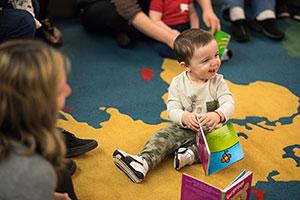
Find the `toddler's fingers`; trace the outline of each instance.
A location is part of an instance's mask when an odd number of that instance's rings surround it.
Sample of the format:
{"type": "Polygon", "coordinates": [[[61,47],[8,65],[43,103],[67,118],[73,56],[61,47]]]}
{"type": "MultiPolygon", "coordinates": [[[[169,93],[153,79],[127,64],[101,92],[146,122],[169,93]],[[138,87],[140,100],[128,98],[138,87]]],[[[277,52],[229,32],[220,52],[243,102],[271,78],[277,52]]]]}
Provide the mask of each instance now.
{"type": "Polygon", "coordinates": [[[199,126],[198,122],[194,121],[191,121],[189,125],[191,126],[189,127],[195,129],[199,128],[199,126]]]}
{"type": "Polygon", "coordinates": [[[200,121],[199,125],[202,126],[206,125],[209,120],[210,119],[206,117],[208,116],[203,116],[205,117],[200,120],[198,121],[200,121]]]}
{"type": "Polygon", "coordinates": [[[199,116],[198,119],[198,123],[202,123],[207,117],[206,115],[201,115],[203,116],[199,116]]]}

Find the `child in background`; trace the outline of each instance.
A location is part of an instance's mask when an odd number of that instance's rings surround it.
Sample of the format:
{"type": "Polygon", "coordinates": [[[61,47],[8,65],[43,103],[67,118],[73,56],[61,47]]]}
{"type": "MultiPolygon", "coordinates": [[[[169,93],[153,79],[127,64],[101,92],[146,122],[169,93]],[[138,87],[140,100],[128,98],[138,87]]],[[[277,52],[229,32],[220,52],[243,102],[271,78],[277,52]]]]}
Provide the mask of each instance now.
{"type": "Polygon", "coordinates": [[[220,59],[218,53],[218,45],[212,34],[206,31],[199,29],[189,29],[180,34],[176,39],[174,43],[174,49],[178,62],[187,69],[177,76],[173,78],[169,88],[169,95],[167,103],[167,109],[169,117],[172,122],[170,125],[160,130],[151,137],[140,152],[136,155],[130,155],[121,150],[116,150],[113,154],[113,161],[135,184],[143,181],[149,169],[153,169],[167,156],[175,152],[174,161],[174,168],[178,170],[187,165],[199,162],[199,156],[196,144],[196,136],[201,127],[208,131],[211,131],[224,122],[228,120],[234,111],[234,99],[222,75],[217,74],[220,64],[220,59]]]}
{"type": "MultiPolygon", "coordinates": [[[[149,17],[159,26],[172,33],[172,34],[179,35],[181,32],[190,28],[199,28],[199,20],[198,15],[192,0],[181,0],[177,1],[171,0],[152,0],[150,6],[149,17]]],[[[153,48],[158,52],[160,56],[165,57],[176,59],[176,55],[172,49],[163,43],[153,40],[152,43],[153,48]]],[[[224,61],[229,60],[232,56],[232,51],[226,48],[223,55],[222,54],[221,60],[224,61]]],[[[216,30],[211,30],[214,35],[215,31],[220,29],[220,24],[218,20],[217,25],[216,30]]],[[[211,15],[214,15],[213,11],[211,15]]]]}
{"type": "MultiPolygon", "coordinates": [[[[179,35],[183,31],[190,28],[199,28],[199,19],[192,0],[151,0],[149,12],[149,16],[157,25],[174,34],[179,35]]],[[[157,41],[153,41],[152,44],[153,48],[163,57],[175,58],[175,55],[172,49],[166,45],[162,43],[157,41]]]]}
{"type": "Polygon", "coordinates": [[[0,159],[0,199],[48,200],[59,199],[69,200],[68,194],[55,193],[55,189],[58,181],[58,177],[61,177],[65,166],[65,148],[64,141],[61,134],[57,130],[56,125],[59,110],[63,108],[66,98],[70,95],[71,91],[69,86],[66,81],[66,73],[69,67],[68,60],[61,54],[57,51],[38,41],[28,40],[17,40],[3,43],[0,47],[0,159]]]}

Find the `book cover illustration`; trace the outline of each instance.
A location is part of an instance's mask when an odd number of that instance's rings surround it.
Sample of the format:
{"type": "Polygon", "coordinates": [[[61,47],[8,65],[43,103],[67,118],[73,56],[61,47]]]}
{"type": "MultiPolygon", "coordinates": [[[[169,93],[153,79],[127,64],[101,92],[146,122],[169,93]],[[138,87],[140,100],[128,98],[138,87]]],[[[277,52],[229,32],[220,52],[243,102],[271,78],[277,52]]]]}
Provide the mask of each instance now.
{"type": "Polygon", "coordinates": [[[209,175],[218,171],[240,160],[244,157],[244,154],[237,135],[232,123],[228,123],[223,126],[207,134],[205,134],[202,127],[197,135],[197,144],[201,163],[206,175],[209,175]]]}
{"type": "Polygon", "coordinates": [[[181,200],[219,200],[249,200],[251,191],[251,185],[253,173],[249,171],[244,170],[238,177],[223,190],[219,188],[200,180],[188,175],[184,174],[182,175],[181,196],[181,200]]]}

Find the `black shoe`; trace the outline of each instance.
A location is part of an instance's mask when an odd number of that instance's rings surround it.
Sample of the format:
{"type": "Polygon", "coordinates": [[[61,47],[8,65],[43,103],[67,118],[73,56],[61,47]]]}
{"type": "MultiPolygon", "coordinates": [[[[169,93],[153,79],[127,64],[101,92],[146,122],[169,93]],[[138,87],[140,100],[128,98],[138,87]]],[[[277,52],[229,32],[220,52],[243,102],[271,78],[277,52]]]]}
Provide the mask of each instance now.
{"type": "Polygon", "coordinates": [[[68,158],[78,156],[83,154],[94,149],[98,146],[98,144],[96,140],[88,139],[82,139],[75,137],[75,135],[65,130],[63,130],[62,133],[63,133],[65,137],[65,141],[67,150],[66,157],[68,158]]]}
{"type": "Polygon", "coordinates": [[[75,161],[71,159],[67,159],[66,165],[66,169],[72,177],[73,173],[74,174],[77,168],[76,162],[75,161]]]}
{"type": "Polygon", "coordinates": [[[256,20],[252,21],[251,26],[255,31],[261,32],[269,38],[272,39],[277,40],[281,40],[283,39],[285,35],[284,32],[280,31],[277,26],[276,21],[276,19],[267,19],[259,21],[255,19],[256,20]]]}
{"type": "Polygon", "coordinates": [[[231,30],[232,37],[237,41],[241,42],[245,42],[249,40],[250,38],[250,29],[249,29],[247,21],[244,19],[239,19],[241,20],[232,21],[231,30]]]}

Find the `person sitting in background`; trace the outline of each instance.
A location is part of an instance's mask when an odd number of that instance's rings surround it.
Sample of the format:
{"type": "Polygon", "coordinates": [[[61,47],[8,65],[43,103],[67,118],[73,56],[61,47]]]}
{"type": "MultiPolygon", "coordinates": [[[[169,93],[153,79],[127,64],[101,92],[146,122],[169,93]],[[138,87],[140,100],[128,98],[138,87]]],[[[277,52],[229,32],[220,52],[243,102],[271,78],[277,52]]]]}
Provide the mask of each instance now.
{"type": "Polygon", "coordinates": [[[20,1],[18,0],[9,0],[9,1],[13,6],[16,9],[22,9],[28,11],[33,17],[35,21],[37,31],[36,32],[36,36],[44,40],[50,44],[53,45],[61,45],[62,43],[62,35],[59,29],[53,25],[53,22],[49,19],[48,12],[49,0],[24,0],[20,1]]]}
{"type": "Polygon", "coordinates": [[[17,40],[13,41],[8,41],[0,45],[0,141],[0,199],[46,200],[59,199],[70,199],[67,194],[61,194],[55,193],[56,186],[63,172],[65,165],[65,146],[62,135],[57,130],[56,125],[59,110],[64,106],[65,100],[71,93],[70,88],[66,80],[66,76],[69,66],[65,57],[57,51],[38,41],[28,40],[17,40]]]}
{"type": "MultiPolygon", "coordinates": [[[[30,12],[25,9],[15,9],[11,3],[6,0],[0,0],[0,44],[6,41],[14,39],[33,39],[36,34],[36,22],[33,16],[30,12]]],[[[87,139],[81,139],[77,137],[73,134],[65,130],[60,129],[59,132],[63,134],[66,147],[67,147],[66,157],[69,158],[75,157],[81,155],[90,151],[98,146],[97,140],[87,139]]],[[[56,190],[66,192],[71,196],[73,200],[77,199],[74,191],[72,181],[70,178],[71,175],[75,173],[76,168],[76,164],[73,160],[69,159],[67,162],[67,167],[63,174],[64,177],[62,182],[56,190]]],[[[39,8],[39,7],[36,1],[33,1],[32,4],[34,8],[39,8]]],[[[40,9],[36,9],[37,11],[40,9]]]]}
{"type": "MultiPolygon", "coordinates": [[[[176,0],[178,1],[170,0],[152,0],[150,6],[149,16],[155,23],[168,31],[178,34],[183,31],[190,28],[199,28],[199,20],[197,12],[193,3],[193,1],[189,0],[176,0]]],[[[160,56],[169,58],[176,59],[175,52],[169,47],[163,43],[153,40],[151,42],[152,47],[157,51],[160,56]]],[[[214,20],[214,24],[211,30],[212,34],[214,34],[216,30],[220,30],[221,28],[220,22],[213,10],[210,14],[214,20]]],[[[226,48],[221,58],[222,61],[228,61],[232,56],[232,51],[226,48]]],[[[206,8],[212,9],[211,1],[198,1],[203,9],[208,9],[206,8]]]]}
{"type": "MultiPolygon", "coordinates": [[[[149,15],[150,19],[159,26],[166,30],[171,32],[175,32],[175,34],[179,34],[183,31],[190,28],[199,28],[199,20],[198,15],[195,8],[192,0],[183,0],[179,1],[169,0],[151,0],[149,15]]],[[[176,57],[174,52],[171,48],[164,44],[160,42],[154,40],[152,43],[153,48],[163,57],[175,58],[176,57]]]]}
{"type": "MultiPolygon", "coordinates": [[[[276,40],[282,40],[284,37],[284,33],[278,29],[276,20],[275,11],[275,0],[252,0],[250,5],[254,8],[253,19],[251,22],[251,28],[256,31],[261,32],[269,38],[276,40]]],[[[231,22],[231,33],[233,37],[236,41],[244,42],[250,40],[250,30],[248,26],[248,22],[246,20],[246,15],[244,9],[245,0],[223,0],[223,17],[231,22]]]]}
{"type": "MultiPolygon", "coordinates": [[[[0,0],[0,43],[12,39],[19,39],[26,38],[32,39],[35,37],[36,29],[36,24],[34,20],[34,16],[38,16],[37,19],[47,19],[48,14],[44,12],[46,12],[49,0],[44,1],[38,0],[44,4],[41,7],[41,14],[39,14],[39,3],[35,0],[32,3],[33,7],[34,7],[33,11],[38,13],[34,15],[28,11],[24,8],[18,7],[16,10],[13,6],[8,0],[0,0]]],[[[73,134],[65,130],[60,129],[65,138],[67,148],[67,152],[66,156],[69,158],[81,155],[97,147],[98,145],[97,141],[90,139],[82,139],[78,138],[73,134]]],[[[44,29],[43,20],[42,23],[42,27],[37,30],[44,29]]]]}
{"type": "MultiPolygon", "coordinates": [[[[95,33],[106,33],[113,34],[116,38],[118,44],[122,47],[128,47],[132,45],[136,39],[140,37],[140,33],[165,44],[171,48],[173,48],[173,43],[178,34],[177,32],[172,32],[168,31],[154,23],[145,13],[149,13],[150,0],[142,1],[144,0],[79,0],[79,6],[81,10],[81,22],[87,31],[95,33]]],[[[217,29],[217,25],[219,22],[213,11],[209,0],[202,0],[201,3],[207,7],[203,7],[203,21],[205,22],[206,26],[214,30],[217,29]]]]}

